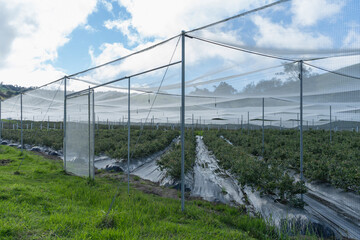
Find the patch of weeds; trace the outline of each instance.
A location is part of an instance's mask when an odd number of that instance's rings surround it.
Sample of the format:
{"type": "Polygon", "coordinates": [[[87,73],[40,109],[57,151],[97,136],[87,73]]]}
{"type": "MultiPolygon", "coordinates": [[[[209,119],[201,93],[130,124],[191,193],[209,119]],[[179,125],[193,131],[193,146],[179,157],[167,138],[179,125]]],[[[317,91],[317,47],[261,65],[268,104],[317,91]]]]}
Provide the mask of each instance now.
{"type": "Polygon", "coordinates": [[[23,151],[22,153],[21,150],[18,154],[18,156],[23,157],[27,156],[25,152],[23,151]]]}
{"type": "Polygon", "coordinates": [[[105,169],[96,169],[95,172],[95,174],[105,173],[106,172],[105,169]]]}
{"type": "Polygon", "coordinates": [[[9,199],[9,195],[0,194],[0,200],[5,200],[9,199]]]}
{"type": "Polygon", "coordinates": [[[226,187],[222,187],[222,190],[221,191],[223,195],[226,195],[228,193],[225,188],[226,187]]]}
{"type": "Polygon", "coordinates": [[[34,172],[36,174],[43,174],[46,172],[44,170],[40,169],[35,169],[34,172]]]}
{"type": "Polygon", "coordinates": [[[91,186],[95,186],[95,180],[91,178],[87,178],[87,184],[91,186]]]}
{"type": "Polygon", "coordinates": [[[16,171],[15,170],[14,175],[20,175],[22,174],[18,171],[16,171]]]}
{"type": "Polygon", "coordinates": [[[247,210],[246,205],[243,204],[238,206],[238,210],[239,210],[241,214],[246,214],[247,212],[247,210]]]}
{"type": "Polygon", "coordinates": [[[140,177],[138,176],[134,176],[133,179],[135,181],[139,181],[140,179],[140,177]]]}
{"type": "Polygon", "coordinates": [[[116,221],[115,216],[111,214],[112,215],[105,215],[101,220],[96,226],[98,227],[96,228],[105,229],[114,228],[116,225],[116,221]]]}
{"type": "Polygon", "coordinates": [[[0,166],[5,166],[11,163],[13,161],[8,159],[2,159],[4,160],[0,160],[0,166]]]}
{"type": "Polygon", "coordinates": [[[49,171],[50,169],[52,171],[57,169],[58,168],[55,164],[51,164],[49,167],[49,171]]]}

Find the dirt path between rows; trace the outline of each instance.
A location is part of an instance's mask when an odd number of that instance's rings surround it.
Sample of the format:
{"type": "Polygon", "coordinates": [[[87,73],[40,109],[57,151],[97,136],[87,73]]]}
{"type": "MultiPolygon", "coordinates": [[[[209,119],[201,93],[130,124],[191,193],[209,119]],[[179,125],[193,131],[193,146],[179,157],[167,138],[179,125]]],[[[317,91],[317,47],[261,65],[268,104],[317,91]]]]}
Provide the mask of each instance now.
{"type": "MultiPolygon", "coordinates": [[[[143,192],[147,194],[152,194],[163,197],[168,198],[176,199],[180,199],[180,191],[179,191],[175,189],[163,186],[159,186],[159,184],[151,182],[152,181],[141,179],[140,177],[133,175],[130,174],[130,181],[131,187],[132,187],[143,192]]],[[[121,182],[127,182],[127,174],[123,173],[109,172],[103,172],[96,174],[96,177],[104,178],[102,177],[119,180],[121,182]]],[[[186,199],[190,199],[189,195],[186,199]]]]}
{"type": "MultiPolygon", "coordinates": [[[[147,194],[152,194],[163,197],[168,198],[176,199],[180,199],[180,191],[172,188],[161,186],[148,180],[141,179],[140,177],[130,174],[130,182],[132,187],[143,192],[147,194]]],[[[122,182],[127,182],[127,176],[125,173],[109,172],[96,172],[95,178],[107,178],[119,180],[122,182]]],[[[36,155],[42,156],[47,159],[61,161],[63,160],[58,156],[52,156],[45,153],[39,152],[30,152],[36,155]]],[[[196,199],[198,198],[190,197],[186,192],[185,196],[187,200],[192,199],[196,199]]],[[[2,162],[0,162],[0,165],[2,165],[2,162]]]]}

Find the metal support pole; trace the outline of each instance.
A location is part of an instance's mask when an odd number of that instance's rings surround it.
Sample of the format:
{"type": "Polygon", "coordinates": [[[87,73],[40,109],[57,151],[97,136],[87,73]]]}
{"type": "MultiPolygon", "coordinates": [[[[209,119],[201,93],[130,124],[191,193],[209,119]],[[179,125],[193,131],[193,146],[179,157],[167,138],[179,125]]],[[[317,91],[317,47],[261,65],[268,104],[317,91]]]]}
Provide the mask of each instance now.
{"type": "Polygon", "coordinates": [[[194,114],[192,114],[192,128],[194,131],[194,114]]]}
{"type": "Polygon", "coordinates": [[[243,115],[241,115],[241,133],[242,135],[243,127],[243,115]]]}
{"type": "Polygon", "coordinates": [[[249,133],[249,126],[250,128],[249,123],[249,111],[247,115],[248,116],[247,129],[248,135],[249,133]]]}
{"type": "Polygon", "coordinates": [[[63,165],[64,167],[64,171],[66,171],[66,136],[67,118],[67,101],[66,97],[67,91],[67,77],[64,77],[64,109],[63,126],[63,151],[64,161],[63,165]]]}
{"type": "MultiPolygon", "coordinates": [[[[299,74],[300,82],[300,179],[303,183],[304,179],[303,172],[303,62],[302,59],[299,63],[300,67],[300,76],[299,74]]],[[[301,199],[303,202],[303,195],[301,192],[301,199]]]]}
{"type": "Polygon", "coordinates": [[[21,153],[23,153],[23,106],[22,101],[23,93],[21,93],[20,96],[20,101],[21,109],[20,107],[21,111],[21,153]]]}
{"type": "Polygon", "coordinates": [[[92,161],[93,167],[92,165],[93,173],[93,180],[95,176],[95,163],[94,165],[95,155],[94,157],[95,153],[95,94],[93,89],[92,91],[92,116],[93,114],[92,121],[93,130],[92,135],[92,152],[91,150],[92,157],[92,161]]]}
{"type": "Polygon", "coordinates": [[[181,35],[182,45],[182,60],[181,71],[182,69],[181,78],[181,210],[184,211],[185,209],[184,203],[185,203],[184,195],[185,193],[185,187],[184,183],[185,179],[185,173],[184,175],[185,168],[184,164],[185,160],[185,134],[184,130],[185,116],[185,31],[182,31],[182,37],[181,35]]]}
{"type": "Polygon", "coordinates": [[[262,157],[264,157],[264,98],[262,98],[262,157]]]}
{"type": "Polygon", "coordinates": [[[330,134],[330,144],[332,141],[332,113],[331,104],[330,106],[330,122],[329,126],[330,134]]]}
{"type": "Polygon", "coordinates": [[[297,113],[297,122],[299,130],[300,130],[299,119],[299,113],[297,113]]]}
{"type": "Polygon", "coordinates": [[[1,106],[2,102],[0,99],[0,141],[2,138],[2,118],[1,114],[2,110],[2,104],[1,106]]]}
{"type": "Polygon", "coordinates": [[[90,87],[89,85],[88,100],[88,142],[89,146],[88,151],[89,157],[88,161],[89,161],[88,167],[89,165],[89,178],[91,178],[92,177],[91,172],[91,146],[90,148],[91,144],[91,116],[90,99],[90,87]]]}
{"type": "Polygon", "coordinates": [[[130,179],[130,78],[128,78],[128,124],[128,157],[127,166],[128,180],[128,195],[130,195],[130,183],[129,185],[130,179]]]}

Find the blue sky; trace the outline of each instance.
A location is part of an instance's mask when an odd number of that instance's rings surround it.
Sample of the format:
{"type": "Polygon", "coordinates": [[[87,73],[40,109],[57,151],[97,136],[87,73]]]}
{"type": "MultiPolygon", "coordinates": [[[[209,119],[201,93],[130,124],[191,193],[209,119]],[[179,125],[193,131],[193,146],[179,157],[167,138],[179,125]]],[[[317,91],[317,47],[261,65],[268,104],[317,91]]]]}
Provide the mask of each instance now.
{"type": "MultiPolygon", "coordinates": [[[[2,82],[27,86],[38,86],[64,76],[128,54],[178,34],[182,29],[189,30],[275,1],[273,0],[257,0],[253,1],[243,0],[178,1],[160,0],[56,0],[50,1],[30,0],[25,2],[20,0],[9,1],[0,0],[0,9],[2,13],[0,17],[0,78],[2,82]]],[[[258,14],[228,23],[222,28],[211,28],[198,34],[209,38],[257,48],[321,49],[360,48],[360,2],[356,0],[294,0],[258,14]]],[[[224,54],[217,48],[201,47],[199,43],[188,47],[194,51],[189,51],[188,62],[193,74],[189,77],[196,77],[213,68],[211,64],[234,65],[256,60],[240,54],[224,54]],[[206,61],[208,68],[200,69],[198,73],[193,72],[202,61],[206,61]]],[[[120,72],[107,73],[105,78],[98,77],[97,81],[104,81],[120,75],[120,72]]],[[[124,72],[134,72],[137,68],[129,63],[122,66],[124,72]]],[[[147,67],[146,57],[135,62],[141,66],[140,70],[147,67]]],[[[163,49],[168,52],[162,56],[167,59],[174,46],[163,49]]],[[[153,66],[167,62],[154,59],[149,66],[153,66]]],[[[236,69],[239,72],[250,67],[236,69]]]]}

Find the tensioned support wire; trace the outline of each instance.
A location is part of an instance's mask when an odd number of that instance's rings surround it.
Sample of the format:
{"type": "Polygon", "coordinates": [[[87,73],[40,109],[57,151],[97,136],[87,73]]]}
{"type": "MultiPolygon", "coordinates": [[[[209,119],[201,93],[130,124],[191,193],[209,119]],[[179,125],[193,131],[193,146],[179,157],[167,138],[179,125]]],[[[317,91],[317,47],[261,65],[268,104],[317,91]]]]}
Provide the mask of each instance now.
{"type": "MultiPolygon", "coordinates": [[[[66,76],[67,78],[71,78],[76,76],[105,66],[120,61],[124,60],[130,57],[147,51],[153,49],[181,36],[181,33],[170,38],[155,44],[148,47],[127,55],[102,64],[96,66],[91,68],[86,69],[70,75],[66,76]]],[[[288,2],[291,0],[282,0],[257,8],[242,13],[210,24],[197,28],[191,30],[184,33],[190,33],[194,32],[222,23],[229,21],[233,19],[239,18],[247,15],[253,13],[269,8],[282,3],[288,2]]],[[[37,89],[41,88],[64,79],[64,77],[61,78],[36,88],[37,89]]]]}
{"type": "MultiPolygon", "coordinates": [[[[224,81],[241,77],[245,77],[253,74],[260,73],[267,70],[275,69],[280,67],[297,63],[297,61],[293,61],[295,62],[284,63],[273,66],[268,67],[257,70],[250,71],[225,77],[223,77],[207,80],[200,83],[189,84],[189,82],[199,81],[202,77],[198,77],[193,80],[187,81],[186,88],[218,82],[224,81]]],[[[246,96],[241,98],[237,97],[221,96],[216,96],[190,95],[186,95],[185,98],[211,99],[223,99],[218,103],[223,103],[229,101],[239,100],[240,99],[247,98],[250,96],[246,96]]],[[[146,90],[137,88],[133,88],[132,90],[144,94],[153,94],[160,95],[177,97],[181,97],[181,94],[162,92],[151,90],[146,90]]],[[[109,82],[99,85],[95,86],[94,88],[100,87],[104,87],[116,89],[120,89],[126,91],[127,89],[126,87],[112,86],[108,86],[112,83],[125,80],[128,78],[124,77],[122,78],[113,80],[109,82]]],[[[71,80],[79,81],[86,83],[91,83],[91,81],[85,79],[75,78],[72,77],[71,80]]],[[[158,70],[159,68],[148,70],[144,72],[135,74],[136,75],[140,75],[154,70],[158,70]]],[[[175,87],[171,85],[171,87],[165,86],[165,88],[170,89],[175,89],[175,87]]],[[[203,77],[208,78],[210,76],[207,74],[203,77]]],[[[172,65],[165,65],[161,67],[167,67],[172,65]]],[[[173,63],[174,64],[181,63],[181,61],[173,63]]],[[[80,92],[75,92],[74,95],[80,92]]],[[[128,77],[133,77],[133,75],[132,75],[128,77]]],[[[86,92],[86,90],[81,90],[86,92]]]]}
{"type": "MultiPolygon", "coordinates": [[[[177,62],[170,63],[159,67],[150,69],[142,72],[137,73],[127,76],[122,77],[108,82],[91,87],[89,88],[91,89],[95,89],[97,88],[106,86],[110,84],[118,82],[128,80],[126,79],[132,78],[152,72],[165,68],[167,68],[167,69],[171,66],[181,63],[181,61],[177,61],[177,62]]],[[[88,91],[88,89],[84,89],[86,90],[83,90],[69,94],[66,96],[70,97],[70,96],[79,94],[79,93],[88,91]]],[[[69,77],[67,78],[71,79],[73,78],[69,77]]],[[[77,80],[79,79],[74,79],[77,80]]]]}
{"type": "MultiPolygon", "coordinates": [[[[177,35],[165,40],[151,46],[125,56],[105,63],[76,73],[72,74],[68,76],[70,78],[87,72],[116,62],[121,61],[125,59],[143,52],[145,52],[168,42],[181,36],[181,34],[177,35]]],[[[245,16],[246,15],[266,9],[271,7],[285,2],[289,2],[291,0],[282,0],[269,4],[240,14],[209,24],[186,32],[184,33],[189,33],[204,29],[230,20],[233,19],[245,16]]]]}
{"type": "Polygon", "coordinates": [[[334,74],[345,77],[350,78],[356,79],[360,80],[360,77],[353,76],[341,73],[334,71],[329,70],[318,66],[313,65],[303,61],[303,64],[307,65],[311,67],[316,68],[323,71],[334,74]]]}
{"type": "Polygon", "coordinates": [[[261,7],[250,10],[225,19],[209,24],[186,32],[184,33],[189,33],[197,31],[210,27],[226,22],[231,20],[234,19],[245,16],[249,14],[257,12],[274,6],[280,4],[291,1],[289,0],[279,0],[281,1],[277,1],[270,4],[265,5],[261,7]]]}
{"type": "Polygon", "coordinates": [[[164,44],[180,36],[181,35],[177,35],[170,38],[160,42],[151,46],[127,55],[123,57],[119,58],[116,59],[94,67],[72,74],[68,76],[70,78],[90,71],[93,70],[97,69],[116,62],[124,60],[130,57],[152,49],[164,44]]]}
{"type": "Polygon", "coordinates": [[[321,57],[309,58],[300,58],[296,59],[292,58],[288,58],[281,56],[263,53],[261,52],[255,51],[241,47],[222,42],[209,39],[187,34],[186,37],[204,42],[222,47],[247,53],[251,54],[265,57],[275,59],[294,62],[305,61],[314,61],[328,59],[332,58],[341,57],[355,56],[360,54],[358,51],[357,51],[350,53],[346,53],[339,55],[321,57]]]}
{"type": "Polygon", "coordinates": [[[235,50],[252,54],[270,58],[287,61],[291,61],[293,62],[298,60],[296,60],[279,56],[271,55],[253,51],[238,47],[229,45],[227,44],[221,43],[217,41],[211,40],[190,35],[186,35],[186,37],[187,37],[208,43],[219,46],[235,50]]]}

